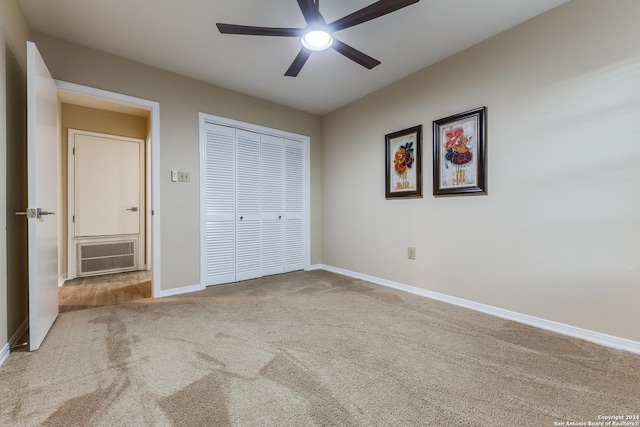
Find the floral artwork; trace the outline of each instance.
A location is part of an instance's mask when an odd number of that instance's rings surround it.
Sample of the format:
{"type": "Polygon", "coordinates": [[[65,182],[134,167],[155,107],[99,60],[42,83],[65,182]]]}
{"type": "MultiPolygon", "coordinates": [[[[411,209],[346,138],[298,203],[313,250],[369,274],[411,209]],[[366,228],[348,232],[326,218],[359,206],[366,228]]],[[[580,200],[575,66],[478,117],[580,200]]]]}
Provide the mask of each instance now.
{"type": "Polygon", "coordinates": [[[443,119],[434,121],[434,195],[442,195],[480,193],[486,194],[485,181],[485,166],[484,161],[485,133],[484,114],[487,108],[483,107],[443,119]]]}
{"type": "Polygon", "coordinates": [[[444,137],[444,146],[442,164],[444,165],[444,169],[441,174],[440,188],[447,188],[474,185],[476,180],[476,170],[473,153],[474,149],[473,145],[475,137],[476,121],[471,120],[463,123],[457,123],[452,126],[442,127],[441,131],[444,137]]]}
{"type": "Polygon", "coordinates": [[[395,152],[394,159],[394,166],[395,176],[393,181],[396,185],[392,185],[392,190],[400,190],[415,189],[415,182],[411,182],[407,175],[410,172],[415,159],[413,153],[414,151],[413,146],[414,142],[407,142],[403,145],[400,145],[399,149],[395,152]]]}
{"type": "Polygon", "coordinates": [[[386,198],[394,197],[421,196],[421,174],[419,158],[420,150],[421,126],[417,126],[406,130],[387,135],[386,136],[387,163],[386,168],[387,173],[386,182],[386,198]]]}

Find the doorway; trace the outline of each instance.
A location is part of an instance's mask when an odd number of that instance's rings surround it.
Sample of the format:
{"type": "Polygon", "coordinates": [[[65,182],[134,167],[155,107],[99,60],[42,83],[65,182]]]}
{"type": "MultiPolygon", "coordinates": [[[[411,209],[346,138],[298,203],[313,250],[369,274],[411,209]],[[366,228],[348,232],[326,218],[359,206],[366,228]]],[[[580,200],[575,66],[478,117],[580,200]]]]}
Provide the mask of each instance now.
{"type": "Polygon", "coordinates": [[[60,231],[67,218],[57,210],[64,205],[63,198],[62,174],[59,169],[62,148],[60,130],[60,107],[63,97],[71,97],[85,103],[149,110],[149,130],[147,142],[151,156],[148,155],[151,189],[148,193],[151,219],[146,223],[150,229],[146,237],[151,239],[152,297],[160,296],[160,273],[159,264],[160,252],[159,175],[159,103],[80,85],[54,80],[37,48],[33,42],[27,42],[27,161],[28,203],[25,211],[15,211],[19,215],[23,215],[28,221],[29,318],[22,325],[29,325],[29,350],[34,351],[39,348],[59,313],[59,299],[58,291],[63,271],[60,267],[60,231]]]}
{"type": "MultiPolygon", "coordinates": [[[[133,115],[146,114],[148,124],[147,137],[144,141],[144,150],[145,154],[144,165],[145,173],[148,184],[145,188],[144,204],[147,206],[143,224],[145,236],[140,244],[146,250],[141,252],[141,265],[146,265],[147,269],[151,270],[151,297],[161,297],[161,277],[159,265],[160,247],[159,185],[159,103],[62,81],[56,81],[60,102],[69,105],[97,110],[133,115]]],[[[59,284],[63,283],[69,276],[67,261],[68,251],[68,241],[59,251],[60,276],[59,284]]],[[[66,197],[63,201],[64,191],[63,174],[59,175],[59,203],[61,207],[66,206],[66,197]]],[[[68,226],[65,215],[60,215],[59,222],[60,236],[67,236],[68,226]]],[[[61,144],[65,149],[67,144],[61,144]]]]}

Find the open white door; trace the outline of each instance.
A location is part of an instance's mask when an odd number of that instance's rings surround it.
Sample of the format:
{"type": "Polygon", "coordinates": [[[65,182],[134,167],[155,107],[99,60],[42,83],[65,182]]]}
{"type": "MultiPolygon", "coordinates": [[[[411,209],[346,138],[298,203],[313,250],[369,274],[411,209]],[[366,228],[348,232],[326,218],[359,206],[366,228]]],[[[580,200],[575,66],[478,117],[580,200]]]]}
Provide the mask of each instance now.
{"type": "Polygon", "coordinates": [[[53,214],[57,209],[57,140],[58,136],[57,121],[57,87],[34,43],[27,41],[27,125],[28,149],[28,210],[24,213],[28,216],[29,274],[29,304],[30,350],[33,351],[39,348],[58,314],[58,243],[57,222],[53,214]]]}

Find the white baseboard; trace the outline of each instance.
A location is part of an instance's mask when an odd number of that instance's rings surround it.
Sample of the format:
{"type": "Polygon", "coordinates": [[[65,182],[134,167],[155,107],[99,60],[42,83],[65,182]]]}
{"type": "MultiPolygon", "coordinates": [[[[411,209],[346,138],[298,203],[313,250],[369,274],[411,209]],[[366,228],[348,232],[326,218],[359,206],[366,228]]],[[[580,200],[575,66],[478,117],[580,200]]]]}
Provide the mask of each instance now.
{"type": "Polygon", "coordinates": [[[166,290],[161,290],[160,293],[159,298],[162,298],[177,295],[204,290],[199,284],[196,285],[186,286],[184,287],[174,288],[166,290]]]}
{"type": "Polygon", "coordinates": [[[18,340],[22,335],[27,328],[29,324],[29,318],[27,317],[18,329],[13,335],[10,339],[9,342],[5,344],[0,352],[0,368],[8,358],[10,354],[11,348],[15,346],[18,340]]]}
{"type": "Polygon", "coordinates": [[[6,343],[2,348],[2,349],[0,352],[0,368],[8,358],[10,353],[10,347],[9,343],[6,343]]]}
{"type": "Polygon", "coordinates": [[[600,333],[556,322],[487,305],[403,284],[331,266],[319,264],[313,266],[313,270],[322,269],[339,274],[362,280],[447,303],[481,312],[491,315],[542,329],[577,338],[611,348],[628,351],[640,355],[640,342],[630,340],[600,333]]]}

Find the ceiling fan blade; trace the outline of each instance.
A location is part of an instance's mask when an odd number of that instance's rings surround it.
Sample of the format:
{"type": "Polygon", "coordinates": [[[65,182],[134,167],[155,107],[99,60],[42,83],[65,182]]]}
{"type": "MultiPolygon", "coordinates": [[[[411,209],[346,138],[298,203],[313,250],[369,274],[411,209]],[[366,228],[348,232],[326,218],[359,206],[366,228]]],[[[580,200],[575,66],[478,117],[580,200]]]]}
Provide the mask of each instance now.
{"type": "Polygon", "coordinates": [[[308,49],[303,47],[292,63],[288,70],[286,71],[285,76],[296,77],[299,73],[306,62],[310,56],[312,51],[308,49]]]}
{"type": "Polygon", "coordinates": [[[316,23],[319,19],[319,13],[316,7],[314,0],[297,0],[300,8],[305,19],[307,24],[311,24],[316,23]]]}
{"type": "Polygon", "coordinates": [[[419,0],[381,0],[362,9],[344,17],[328,25],[332,32],[337,31],[354,26],[385,15],[413,4],[419,2],[419,0]]]}
{"type": "Polygon", "coordinates": [[[292,28],[280,28],[262,27],[248,26],[229,24],[217,23],[216,25],[221,34],[227,34],[249,35],[266,36],[274,36],[297,37],[301,37],[304,33],[304,29],[292,28]]]}
{"type": "Polygon", "coordinates": [[[371,69],[380,64],[381,62],[369,56],[334,38],[332,48],[338,52],[346,57],[368,69],[371,69]]]}

